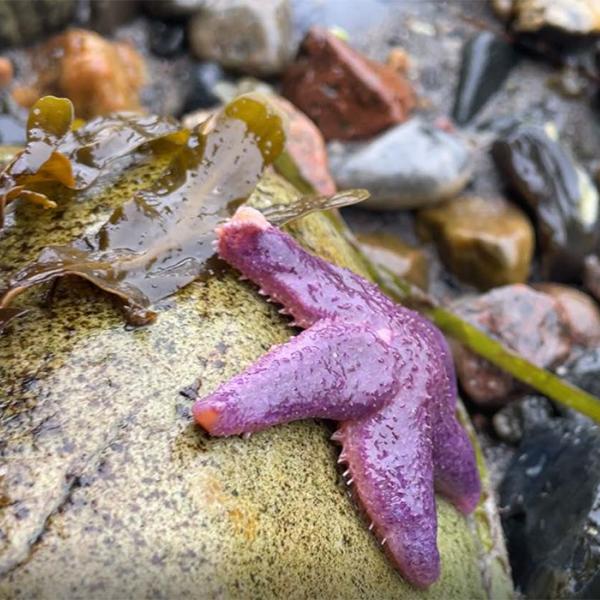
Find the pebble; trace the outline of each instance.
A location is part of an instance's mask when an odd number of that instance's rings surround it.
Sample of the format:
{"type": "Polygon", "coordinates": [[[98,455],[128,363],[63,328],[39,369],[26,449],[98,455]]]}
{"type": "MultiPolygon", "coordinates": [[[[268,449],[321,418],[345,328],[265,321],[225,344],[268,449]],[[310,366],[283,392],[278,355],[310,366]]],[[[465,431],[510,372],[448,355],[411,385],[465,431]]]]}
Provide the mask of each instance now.
{"type": "Polygon", "coordinates": [[[284,98],[273,95],[270,98],[274,103],[284,114],[287,118],[286,128],[287,132],[286,149],[296,164],[302,177],[321,195],[328,196],[335,194],[336,190],[336,185],[330,173],[328,157],[325,142],[319,129],[305,114],[284,98]]]}
{"type": "Polygon", "coordinates": [[[492,421],[494,431],[501,440],[509,444],[519,444],[527,432],[538,425],[546,423],[552,419],[555,411],[552,404],[546,397],[533,395],[513,401],[498,411],[493,417],[492,421]]]}
{"type": "Polygon", "coordinates": [[[469,148],[458,134],[446,132],[417,116],[405,123],[398,125],[367,143],[358,146],[345,147],[339,144],[330,145],[331,170],[339,188],[367,188],[372,196],[361,206],[382,210],[417,208],[437,203],[455,196],[467,185],[472,173],[472,158],[469,148]]]}
{"type": "Polygon", "coordinates": [[[360,233],[356,235],[362,252],[373,262],[384,266],[398,276],[405,279],[424,290],[427,290],[429,277],[428,272],[428,262],[425,253],[418,248],[405,243],[396,236],[386,233],[360,233]]]}
{"type": "Polygon", "coordinates": [[[600,300],[600,259],[596,255],[591,255],[585,258],[584,275],[584,285],[599,302],[600,300]]]}
{"type": "MultiPolygon", "coordinates": [[[[511,28],[520,33],[532,33],[551,32],[571,36],[587,36],[600,33],[600,5],[597,0],[512,0],[511,6],[507,12],[512,15],[511,28]]],[[[497,4],[509,4],[505,0],[503,3],[496,0],[497,4]]]]}
{"type": "Polygon", "coordinates": [[[554,281],[580,282],[583,272],[584,258],[594,250],[600,240],[600,212],[598,191],[587,173],[574,159],[569,151],[557,141],[551,127],[543,128],[531,125],[518,125],[509,130],[493,143],[492,156],[502,176],[530,211],[535,214],[540,242],[543,276],[554,281]]]}
{"type": "Polygon", "coordinates": [[[0,89],[8,86],[12,81],[14,73],[12,63],[9,58],[0,57],[0,89]]]}
{"type": "Polygon", "coordinates": [[[140,91],[146,80],[146,69],[143,57],[127,42],[112,42],[93,32],[81,29],[71,29],[36,48],[33,53],[33,64],[37,79],[29,85],[21,86],[13,91],[13,98],[23,106],[28,107],[40,96],[50,93],[68,97],[73,102],[77,117],[86,119],[120,110],[141,110],[140,99],[140,91]]]}
{"type": "Polygon", "coordinates": [[[180,20],[183,18],[188,17],[198,12],[207,4],[207,0],[144,0],[144,8],[151,14],[163,18],[171,20],[180,20]]]}
{"type": "Polygon", "coordinates": [[[186,80],[184,84],[187,91],[183,108],[182,113],[189,113],[195,111],[214,107],[221,103],[222,99],[217,91],[218,84],[227,81],[227,77],[220,65],[214,62],[193,62],[186,73],[186,80]]]}
{"type": "Polygon", "coordinates": [[[397,123],[405,121],[415,105],[415,95],[410,83],[388,66],[372,61],[353,49],[336,35],[314,26],[304,38],[297,59],[284,73],[281,92],[315,122],[327,140],[334,139],[346,140],[367,138],[397,123]]]}
{"type": "Polygon", "coordinates": [[[0,145],[24,145],[26,141],[26,132],[25,123],[13,116],[8,114],[0,114],[0,145]]]}
{"type": "Polygon", "coordinates": [[[488,199],[471,196],[466,196],[439,205],[421,210],[417,218],[417,229],[421,237],[436,244],[441,259],[458,278],[481,289],[487,289],[508,284],[525,282],[529,273],[534,247],[534,231],[527,217],[521,210],[502,199],[488,199]]]}
{"type": "Polygon", "coordinates": [[[188,34],[191,51],[198,59],[216,61],[224,67],[250,74],[262,76],[271,76],[280,73],[291,61],[295,53],[292,31],[291,9],[288,0],[215,0],[204,5],[201,11],[192,18],[189,24],[188,34]]]}
{"type": "Polygon", "coordinates": [[[488,31],[484,31],[476,35],[466,42],[463,49],[463,54],[459,80],[453,112],[453,118],[459,124],[463,125],[470,121],[481,109],[489,99],[502,85],[517,61],[517,54],[513,46],[504,39],[488,31]]]}
{"type": "Polygon", "coordinates": [[[492,7],[497,16],[503,20],[508,20],[512,14],[513,6],[513,0],[491,0],[492,7]]]}
{"type": "Polygon", "coordinates": [[[78,0],[77,5],[77,17],[76,22],[80,25],[93,30],[104,35],[108,35],[114,32],[117,28],[131,20],[137,15],[141,3],[137,0],[78,0]]]}
{"type": "MultiPolygon", "coordinates": [[[[550,295],[536,291],[522,283],[497,288],[480,296],[462,298],[452,304],[452,309],[465,319],[482,329],[525,358],[540,367],[551,368],[560,364],[568,358],[571,348],[571,338],[558,303],[550,295]]],[[[517,384],[511,376],[459,344],[454,343],[453,348],[457,373],[462,388],[471,399],[483,407],[498,407],[510,402],[512,394],[518,392],[517,384]]]]}
{"type": "Polygon", "coordinates": [[[20,0],[0,0],[0,49],[11,47],[31,44],[43,36],[56,31],[68,24],[74,16],[77,4],[75,0],[38,0],[26,4],[20,0]]]}
{"type": "Polygon", "coordinates": [[[526,429],[517,452],[510,464],[500,487],[500,511],[515,583],[522,594],[529,598],[598,598],[598,575],[600,567],[600,434],[597,427],[579,419],[556,418],[542,421],[526,429]]]}
{"type": "Polygon", "coordinates": [[[410,58],[408,52],[404,48],[398,47],[394,47],[389,51],[386,62],[387,66],[397,73],[404,76],[408,73],[410,66],[410,58]]]}
{"type": "Polygon", "coordinates": [[[169,23],[159,20],[151,20],[149,26],[149,43],[150,49],[154,55],[164,58],[172,58],[182,54],[185,50],[185,30],[182,24],[176,23],[169,23]]]}
{"type": "Polygon", "coordinates": [[[593,347],[600,344],[600,311],[597,304],[585,293],[575,288],[554,283],[536,283],[533,287],[538,290],[550,295],[557,301],[562,311],[564,319],[570,332],[573,343],[585,347],[593,347]]]}
{"type": "MultiPolygon", "coordinates": [[[[302,178],[319,194],[326,196],[334,195],[337,188],[329,170],[328,157],[324,140],[322,134],[316,126],[306,115],[287,100],[275,93],[274,89],[264,82],[247,76],[235,82],[220,82],[214,86],[214,90],[222,103],[227,103],[237,96],[247,93],[256,92],[268,97],[269,101],[282,113],[285,119],[286,132],[286,149],[297,167],[302,178]]],[[[201,110],[185,117],[185,122],[195,122],[205,118],[205,111],[201,110]]]]}
{"type": "Polygon", "coordinates": [[[571,359],[563,366],[564,376],[567,380],[594,395],[600,398],[600,346],[596,346],[585,350],[571,359]]]}

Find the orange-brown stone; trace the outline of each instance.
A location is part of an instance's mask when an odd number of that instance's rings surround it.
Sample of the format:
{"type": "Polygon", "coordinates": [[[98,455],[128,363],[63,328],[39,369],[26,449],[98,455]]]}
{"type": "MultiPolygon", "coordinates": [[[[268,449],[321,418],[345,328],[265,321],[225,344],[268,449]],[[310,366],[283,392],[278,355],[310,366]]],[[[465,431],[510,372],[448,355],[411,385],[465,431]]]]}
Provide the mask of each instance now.
{"type": "Polygon", "coordinates": [[[16,88],[13,93],[15,100],[24,106],[29,107],[41,96],[50,94],[68,97],[73,102],[77,116],[86,119],[120,110],[141,110],[139,92],[146,79],[145,65],[141,55],[126,42],[112,42],[93,32],[80,29],[73,29],[51,39],[34,50],[33,64],[37,79],[29,85],[16,88]]]}

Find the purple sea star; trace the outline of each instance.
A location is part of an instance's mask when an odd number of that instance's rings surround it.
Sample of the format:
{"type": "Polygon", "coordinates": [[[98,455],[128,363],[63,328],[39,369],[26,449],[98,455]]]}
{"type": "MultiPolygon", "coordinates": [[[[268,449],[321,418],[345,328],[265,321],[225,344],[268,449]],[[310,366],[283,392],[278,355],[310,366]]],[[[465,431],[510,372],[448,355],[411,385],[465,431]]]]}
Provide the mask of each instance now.
{"type": "Polygon", "coordinates": [[[291,237],[269,224],[259,212],[243,206],[218,232],[218,255],[262,288],[260,292],[281,305],[305,331],[273,349],[246,370],[194,404],[194,419],[212,435],[225,436],[261,430],[274,425],[307,418],[324,418],[342,422],[332,438],[344,445],[339,460],[348,464],[349,483],[354,483],[359,501],[371,519],[373,530],[404,577],[418,587],[426,587],[439,578],[440,563],[436,540],[437,528],[434,487],[466,515],[474,509],[480,496],[480,484],[473,449],[465,432],[456,419],[456,383],[452,360],[444,337],[431,323],[416,313],[395,304],[365,279],[304,251],[291,237]]]}

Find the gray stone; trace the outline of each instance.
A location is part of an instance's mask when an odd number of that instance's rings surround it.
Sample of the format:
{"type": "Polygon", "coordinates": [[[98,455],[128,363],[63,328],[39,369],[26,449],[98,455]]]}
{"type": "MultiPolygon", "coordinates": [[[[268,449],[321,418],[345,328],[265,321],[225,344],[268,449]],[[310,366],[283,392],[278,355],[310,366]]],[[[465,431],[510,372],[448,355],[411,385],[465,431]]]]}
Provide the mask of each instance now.
{"type": "Polygon", "coordinates": [[[470,151],[461,138],[452,133],[448,133],[416,117],[387,131],[370,142],[349,149],[334,143],[330,147],[331,170],[339,188],[367,188],[372,196],[362,206],[383,210],[394,209],[415,208],[430,205],[454,197],[464,188],[471,176],[471,162],[470,151]]]}
{"type": "Polygon", "coordinates": [[[205,7],[191,19],[189,27],[189,41],[192,52],[200,59],[217,61],[224,67],[255,75],[273,75],[279,73],[291,60],[295,52],[295,46],[292,42],[292,27],[290,6],[288,0],[215,0],[206,3],[205,7]]]}
{"type": "Polygon", "coordinates": [[[0,0],[0,49],[10,46],[14,46],[30,44],[42,36],[57,30],[67,24],[73,16],[75,9],[75,0],[0,0]]]}
{"type": "Polygon", "coordinates": [[[140,7],[140,0],[79,0],[77,4],[77,13],[75,16],[76,23],[86,28],[92,29],[104,35],[110,34],[118,27],[133,19],[136,15],[140,7]]]}

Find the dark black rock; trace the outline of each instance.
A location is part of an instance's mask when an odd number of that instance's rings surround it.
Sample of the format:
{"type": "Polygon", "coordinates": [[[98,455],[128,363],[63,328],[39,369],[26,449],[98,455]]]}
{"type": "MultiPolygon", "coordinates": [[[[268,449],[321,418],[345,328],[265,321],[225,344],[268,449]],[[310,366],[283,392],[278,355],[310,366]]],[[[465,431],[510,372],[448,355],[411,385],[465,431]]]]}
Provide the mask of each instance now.
{"type": "Polygon", "coordinates": [[[150,24],[149,29],[149,42],[151,51],[157,56],[165,58],[171,58],[183,53],[185,49],[185,30],[183,24],[173,23],[168,23],[154,19],[150,24]]]}
{"type": "Polygon", "coordinates": [[[600,216],[598,191],[588,174],[575,161],[568,150],[552,137],[541,127],[520,125],[512,129],[493,143],[492,155],[507,184],[517,192],[536,221],[542,254],[542,268],[544,276],[557,281],[578,282],[582,279],[584,258],[597,247],[600,236],[600,216]]]}
{"type": "Polygon", "coordinates": [[[143,4],[145,9],[150,15],[172,21],[183,21],[196,13],[202,9],[206,3],[206,0],[143,0],[143,4]]]}
{"type": "Polygon", "coordinates": [[[460,76],[453,113],[454,120],[460,124],[465,124],[474,117],[487,101],[502,85],[518,59],[518,55],[512,45],[490,32],[481,32],[466,42],[464,48],[460,76]]]}
{"type": "Polygon", "coordinates": [[[213,89],[218,82],[228,79],[223,70],[217,63],[207,62],[193,64],[188,73],[188,78],[187,87],[188,91],[182,114],[188,113],[198,109],[213,107],[221,103],[221,100],[216,94],[213,89]]]}
{"type": "Polygon", "coordinates": [[[516,444],[520,443],[525,433],[539,425],[548,423],[554,416],[555,412],[552,404],[549,400],[542,396],[527,396],[509,403],[495,414],[492,421],[495,432],[501,440],[510,444],[516,444]]]}
{"type": "Polygon", "coordinates": [[[565,377],[569,381],[596,396],[600,396],[600,348],[594,348],[584,352],[570,361],[563,367],[566,373],[565,377]]]}
{"type": "Polygon", "coordinates": [[[115,29],[131,20],[137,15],[140,8],[140,0],[77,0],[77,8],[74,17],[74,22],[78,25],[91,29],[105,35],[111,34],[115,29]]]}
{"type": "Polygon", "coordinates": [[[514,579],[521,591],[532,598],[587,597],[598,585],[597,575],[600,569],[600,436],[597,426],[570,419],[558,418],[537,426],[526,433],[517,453],[510,464],[500,488],[501,512],[514,579]]]}
{"type": "Polygon", "coordinates": [[[23,145],[26,140],[26,131],[25,124],[14,116],[5,114],[0,114],[0,145],[23,145]]]}

